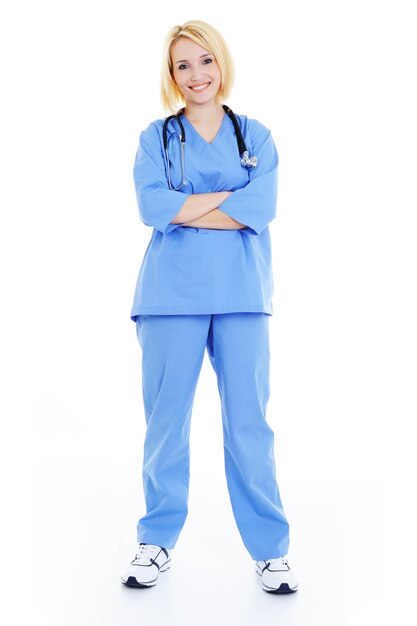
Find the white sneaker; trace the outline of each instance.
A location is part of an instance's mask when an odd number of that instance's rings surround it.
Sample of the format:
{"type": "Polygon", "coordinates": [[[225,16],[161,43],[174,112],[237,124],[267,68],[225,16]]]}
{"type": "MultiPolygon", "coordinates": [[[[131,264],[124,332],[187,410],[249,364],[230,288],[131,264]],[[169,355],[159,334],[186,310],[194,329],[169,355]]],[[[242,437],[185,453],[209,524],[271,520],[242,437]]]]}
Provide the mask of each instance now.
{"type": "Polygon", "coordinates": [[[281,557],[264,560],[255,560],[256,572],[262,577],[262,586],[265,591],[275,593],[291,593],[297,591],[298,587],[298,582],[294,574],[290,568],[286,556],[281,556],[281,557]]]}
{"type": "Polygon", "coordinates": [[[135,587],[148,587],[156,585],[160,573],[168,570],[171,566],[171,558],[170,551],[163,547],[151,544],[138,543],[138,551],[135,557],[131,562],[125,573],[121,578],[122,583],[128,586],[135,587]]]}

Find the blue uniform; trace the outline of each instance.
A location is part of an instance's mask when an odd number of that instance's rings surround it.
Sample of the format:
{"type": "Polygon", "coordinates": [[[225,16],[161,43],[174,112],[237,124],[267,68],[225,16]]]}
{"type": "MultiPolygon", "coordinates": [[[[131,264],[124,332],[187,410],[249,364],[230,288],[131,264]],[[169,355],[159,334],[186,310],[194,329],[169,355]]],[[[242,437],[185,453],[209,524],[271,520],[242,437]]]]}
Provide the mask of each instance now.
{"type": "MultiPolygon", "coordinates": [[[[137,281],[131,315],[133,322],[138,314],[194,314],[240,312],[262,312],[273,315],[273,280],[270,235],[268,225],[276,215],[278,155],[270,130],[258,121],[236,114],[250,155],[258,158],[257,168],[249,170],[241,166],[234,127],[229,115],[225,113],[219,131],[212,143],[206,142],[184,115],[180,116],[186,132],[185,159],[185,174],[188,182],[179,192],[168,188],[166,166],[162,135],[163,119],[154,121],[141,133],[134,165],[134,178],[140,217],[146,225],[153,227],[152,235],[144,256],[137,281]],[[190,195],[220,191],[234,191],[232,195],[218,205],[218,209],[248,227],[234,230],[195,228],[170,223],[190,195]]],[[[175,136],[170,144],[171,174],[173,185],[177,187],[181,179],[179,143],[175,136]]],[[[168,133],[179,129],[174,119],[169,122],[168,133]]]]}
{"type": "MultiPolygon", "coordinates": [[[[236,115],[250,155],[258,158],[257,167],[251,171],[241,166],[232,120],[225,112],[219,132],[211,144],[204,140],[185,117],[181,117],[186,131],[185,172],[188,183],[181,191],[169,190],[162,140],[163,119],[152,122],[141,134],[134,166],[134,178],[140,217],[153,230],[138,277],[131,317],[136,323],[137,336],[142,350],[142,393],[147,427],[145,440],[142,472],[146,511],[137,524],[137,541],[173,549],[187,517],[190,461],[189,440],[193,401],[205,351],[216,374],[222,409],[224,456],[227,483],[234,516],[243,542],[253,559],[262,560],[287,555],[289,543],[289,527],[278,490],[274,453],[274,434],[265,417],[270,390],[269,317],[272,313],[273,287],[269,225],[276,213],[278,155],[269,129],[255,120],[236,115]],[[226,191],[235,191],[218,208],[247,227],[241,229],[227,230],[189,227],[170,223],[190,194],[226,191]]],[[[171,142],[171,178],[175,187],[181,180],[179,145],[174,155],[171,142]]]]}

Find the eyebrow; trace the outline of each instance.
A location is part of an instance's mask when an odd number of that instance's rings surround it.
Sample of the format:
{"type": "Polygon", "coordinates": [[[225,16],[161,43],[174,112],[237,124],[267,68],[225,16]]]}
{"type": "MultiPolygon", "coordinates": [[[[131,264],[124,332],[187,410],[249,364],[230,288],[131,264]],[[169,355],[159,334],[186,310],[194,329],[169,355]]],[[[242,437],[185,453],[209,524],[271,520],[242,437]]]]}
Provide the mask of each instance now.
{"type": "MultiPolygon", "coordinates": [[[[198,58],[208,57],[206,56],[212,56],[212,53],[207,53],[202,55],[198,58]]],[[[175,64],[185,62],[189,62],[186,60],[178,60],[180,61],[176,61],[175,64]]]]}

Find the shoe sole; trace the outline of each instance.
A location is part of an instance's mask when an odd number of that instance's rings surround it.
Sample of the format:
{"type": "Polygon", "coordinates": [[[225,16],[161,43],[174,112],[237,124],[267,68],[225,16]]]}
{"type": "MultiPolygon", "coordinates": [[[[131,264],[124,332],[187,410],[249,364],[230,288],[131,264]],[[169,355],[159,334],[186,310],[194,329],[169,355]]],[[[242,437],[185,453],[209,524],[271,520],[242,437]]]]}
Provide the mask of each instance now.
{"type": "Polygon", "coordinates": [[[160,569],[157,577],[151,581],[144,583],[139,582],[135,577],[129,576],[126,582],[122,577],[121,582],[125,585],[131,587],[142,588],[154,586],[157,584],[160,573],[164,572],[171,568],[172,564],[172,561],[167,561],[160,569]]]}
{"type": "MultiPolygon", "coordinates": [[[[266,592],[280,594],[286,594],[296,592],[298,589],[298,585],[292,588],[290,587],[288,583],[281,583],[280,587],[278,589],[269,587],[262,581],[262,587],[266,592]]],[[[256,569],[256,573],[262,578],[262,574],[256,569]]]]}

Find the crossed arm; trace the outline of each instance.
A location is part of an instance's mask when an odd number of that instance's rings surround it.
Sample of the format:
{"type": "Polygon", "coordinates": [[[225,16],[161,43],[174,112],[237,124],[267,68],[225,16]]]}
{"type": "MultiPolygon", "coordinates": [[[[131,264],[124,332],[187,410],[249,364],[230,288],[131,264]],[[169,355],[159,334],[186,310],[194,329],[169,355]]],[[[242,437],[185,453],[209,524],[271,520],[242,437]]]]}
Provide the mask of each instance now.
{"type": "Polygon", "coordinates": [[[239,222],[216,207],[234,192],[212,192],[214,193],[197,194],[193,194],[187,199],[182,208],[170,223],[176,224],[180,223],[185,227],[194,227],[214,229],[239,229],[246,228],[246,225],[239,222]]]}
{"type": "Polygon", "coordinates": [[[185,227],[192,227],[214,229],[234,229],[232,230],[246,228],[246,225],[240,223],[227,215],[219,209],[213,209],[203,216],[197,219],[181,224],[185,227]]]}

